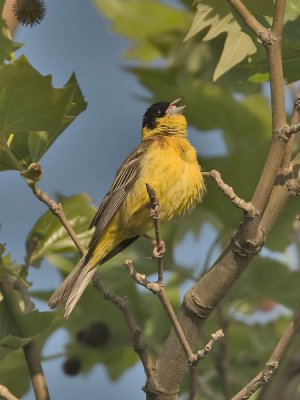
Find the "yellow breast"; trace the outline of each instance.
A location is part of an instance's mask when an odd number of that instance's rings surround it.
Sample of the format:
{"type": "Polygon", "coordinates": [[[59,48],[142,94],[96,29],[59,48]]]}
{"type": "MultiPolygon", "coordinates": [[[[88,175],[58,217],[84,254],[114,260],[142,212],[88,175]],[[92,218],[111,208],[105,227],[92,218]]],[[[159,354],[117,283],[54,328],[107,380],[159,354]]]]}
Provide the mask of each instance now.
{"type": "Polygon", "coordinates": [[[149,216],[149,210],[146,206],[149,202],[145,184],[150,184],[156,192],[160,207],[160,219],[162,222],[171,220],[179,217],[192,210],[201,199],[204,191],[204,184],[200,167],[197,161],[196,152],[186,138],[173,136],[157,136],[149,146],[147,151],[142,160],[140,175],[122,206],[122,213],[126,229],[143,229],[145,232],[152,228],[152,222],[149,216]]]}

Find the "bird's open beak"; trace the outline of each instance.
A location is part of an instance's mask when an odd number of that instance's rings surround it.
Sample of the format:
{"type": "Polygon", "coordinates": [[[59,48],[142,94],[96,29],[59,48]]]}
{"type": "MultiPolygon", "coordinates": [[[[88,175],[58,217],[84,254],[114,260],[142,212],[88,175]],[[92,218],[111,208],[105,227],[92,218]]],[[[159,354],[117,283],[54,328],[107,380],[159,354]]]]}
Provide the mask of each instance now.
{"type": "Polygon", "coordinates": [[[166,111],[166,115],[181,114],[185,108],[185,106],[186,105],[177,107],[176,105],[181,99],[182,98],[177,98],[179,99],[174,100],[169,106],[166,111]]]}

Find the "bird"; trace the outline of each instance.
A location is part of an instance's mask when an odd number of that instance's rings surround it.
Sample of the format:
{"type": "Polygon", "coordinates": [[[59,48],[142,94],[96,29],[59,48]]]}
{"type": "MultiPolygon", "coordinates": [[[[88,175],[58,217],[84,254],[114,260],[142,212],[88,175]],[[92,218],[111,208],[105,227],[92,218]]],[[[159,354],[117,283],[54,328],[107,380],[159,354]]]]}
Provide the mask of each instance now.
{"type": "Polygon", "coordinates": [[[149,185],[155,190],[159,205],[159,218],[162,223],[170,221],[191,212],[202,199],[205,189],[204,181],[195,148],[189,142],[187,136],[187,122],[183,113],[185,106],[178,106],[180,98],[171,102],[162,101],[152,104],[146,111],[142,119],[141,140],[140,145],[130,153],[116,173],[115,178],[109,190],[103,199],[90,225],[94,230],[86,252],[73,270],[66,278],[59,288],[55,290],[48,303],[50,308],[55,308],[61,304],[65,305],[64,318],[68,318],[94,275],[98,266],[103,264],[128,246],[140,237],[146,235],[153,225],[152,219],[149,211],[149,199],[145,184],[149,185]]]}

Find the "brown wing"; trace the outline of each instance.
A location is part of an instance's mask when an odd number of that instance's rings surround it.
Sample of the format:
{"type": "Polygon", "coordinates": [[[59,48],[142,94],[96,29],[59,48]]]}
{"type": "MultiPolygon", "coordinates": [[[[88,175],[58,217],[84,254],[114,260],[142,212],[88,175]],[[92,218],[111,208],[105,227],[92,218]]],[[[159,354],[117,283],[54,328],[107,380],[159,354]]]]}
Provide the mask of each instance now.
{"type": "Polygon", "coordinates": [[[114,181],[110,189],[102,201],[97,212],[90,225],[90,229],[95,226],[95,231],[91,239],[86,257],[86,261],[91,256],[98,241],[103,231],[113,216],[125,199],[129,191],[139,175],[140,169],[140,160],[146,150],[147,146],[145,142],[144,142],[135,150],[129,155],[118,170],[114,181]]]}

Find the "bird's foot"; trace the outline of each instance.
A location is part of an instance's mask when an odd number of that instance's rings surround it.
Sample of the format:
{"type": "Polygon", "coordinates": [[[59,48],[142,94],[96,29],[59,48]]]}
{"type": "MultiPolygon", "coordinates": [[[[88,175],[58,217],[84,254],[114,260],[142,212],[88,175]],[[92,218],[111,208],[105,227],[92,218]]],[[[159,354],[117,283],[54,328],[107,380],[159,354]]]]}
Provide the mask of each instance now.
{"type": "Polygon", "coordinates": [[[150,217],[154,218],[158,218],[159,204],[157,203],[153,209],[152,203],[151,205],[149,202],[148,207],[150,210],[150,217]]]}
{"type": "Polygon", "coordinates": [[[164,241],[160,241],[160,242],[161,243],[157,244],[156,240],[154,240],[152,241],[153,249],[153,257],[158,258],[159,258],[163,257],[166,251],[166,246],[164,241]]]}

